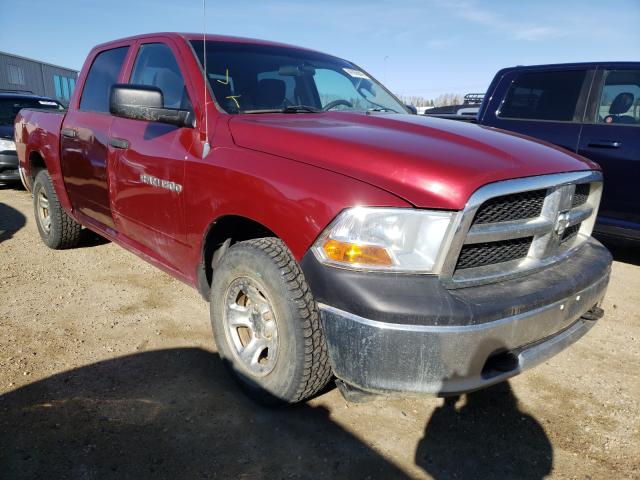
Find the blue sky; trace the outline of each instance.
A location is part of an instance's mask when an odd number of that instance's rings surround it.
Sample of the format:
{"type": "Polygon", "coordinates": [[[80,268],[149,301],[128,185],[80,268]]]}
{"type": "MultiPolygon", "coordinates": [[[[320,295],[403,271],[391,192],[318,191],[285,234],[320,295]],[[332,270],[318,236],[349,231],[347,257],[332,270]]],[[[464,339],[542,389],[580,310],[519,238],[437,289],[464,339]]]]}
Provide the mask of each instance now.
{"type": "MultiPolygon", "coordinates": [[[[640,0],[597,1],[557,0],[516,1],[442,0],[353,0],[291,1],[207,0],[207,23],[209,32],[268,39],[309,47],[354,61],[400,95],[419,95],[431,98],[443,93],[460,93],[484,91],[497,70],[510,65],[602,60],[640,60],[640,0]]],[[[94,44],[129,35],[155,31],[202,31],[202,0],[102,0],[28,0],[24,2],[10,2],[2,8],[0,19],[0,50],[79,69],[87,52],[94,44]]]]}

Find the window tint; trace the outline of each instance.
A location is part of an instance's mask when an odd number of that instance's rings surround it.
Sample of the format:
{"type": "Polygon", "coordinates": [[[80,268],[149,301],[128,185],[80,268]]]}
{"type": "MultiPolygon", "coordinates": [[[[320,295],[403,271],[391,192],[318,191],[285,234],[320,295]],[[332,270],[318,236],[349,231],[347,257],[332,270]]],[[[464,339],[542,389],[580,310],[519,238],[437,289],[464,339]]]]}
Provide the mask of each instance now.
{"type": "Polygon", "coordinates": [[[574,71],[564,71],[525,73],[519,76],[512,84],[500,112],[500,117],[507,118],[565,121],[573,120],[577,102],[586,73],[585,69],[574,71]]]}
{"type": "MultiPolygon", "coordinates": [[[[206,46],[206,74],[217,104],[228,113],[261,113],[267,110],[281,110],[287,107],[297,105],[319,110],[327,105],[335,110],[407,112],[405,108],[378,83],[354,65],[338,58],[311,51],[279,46],[226,42],[207,41],[206,46]]],[[[204,42],[193,40],[192,45],[200,64],[204,64],[204,42]]]]}
{"type": "Polygon", "coordinates": [[[80,109],[84,110],[102,112],[109,112],[109,95],[111,86],[116,82],[128,49],[128,47],[121,47],[101,52],[94,60],[87,76],[80,103],[80,109]]]}
{"type": "Polygon", "coordinates": [[[606,72],[605,81],[602,91],[596,122],[606,124],[640,125],[640,70],[620,70],[606,72]]]}
{"type": "Polygon", "coordinates": [[[262,72],[257,74],[258,86],[268,84],[272,81],[284,83],[285,87],[285,101],[292,105],[299,103],[295,98],[295,91],[296,83],[293,77],[280,75],[278,71],[272,71],[270,72],[262,72]]]}
{"type": "MultiPolygon", "coordinates": [[[[356,101],[357,97],[360,97],[353,83],[347,77],[345,73],[330,69],[316,69],[314,80],[316,86],[320,97],[321,106],[324,107],[330,103],[339,100],[345,100],[352,104],[356,101]]],[[[339,105],[337,109],[349,108],[346,105],[339,105]]]]}
{"type": "Polygon", "coordinates": [[[191,110],[191,105],[189,101],[183,77],[173,53],[167,45],[159,43],[141,45],[130,80],[131,84],[149,85],[158,87],[163,92],[164,108],[177,108],[191,110]]]}

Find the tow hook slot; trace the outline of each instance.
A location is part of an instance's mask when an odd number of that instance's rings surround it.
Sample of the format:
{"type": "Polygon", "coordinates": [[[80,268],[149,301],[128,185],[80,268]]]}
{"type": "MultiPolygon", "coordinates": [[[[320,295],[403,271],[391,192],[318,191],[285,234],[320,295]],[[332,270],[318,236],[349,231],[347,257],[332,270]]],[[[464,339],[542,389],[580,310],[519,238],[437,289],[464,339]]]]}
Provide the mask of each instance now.
{"type": "Polygon", "coordinates": [[[582,315],[581,319],[589,321],[596,321],[603,317],[604,315],[604,310],[598,306],[594,305],[594,307],[582,315]]]}
{"type": "Polygon", "coordinates": [[[346,383],[336,378],[335,382],[338,389],[346,401],[354,403],[367,403],[376,399],[378,395],[364,391],[352,385],[346,383]]]}
{"type": "Polygon", "coordinates": [[[486,361],[481,373],[482,378],[488,379],[504,373],[512,371],[517,369],[519,365],[519,361],[517,356],[514,352],[508,351],[505,351],[493,354],[486,361]]]}

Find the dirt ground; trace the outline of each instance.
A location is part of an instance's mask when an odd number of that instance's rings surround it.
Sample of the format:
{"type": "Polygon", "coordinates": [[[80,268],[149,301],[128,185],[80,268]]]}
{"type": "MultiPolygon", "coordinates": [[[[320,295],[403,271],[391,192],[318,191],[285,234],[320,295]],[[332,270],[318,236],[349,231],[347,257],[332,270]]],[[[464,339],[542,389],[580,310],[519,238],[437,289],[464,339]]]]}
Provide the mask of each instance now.
{"type": "Polygon", "coordinates": [[[41,244],[33,218],[29,193],[0,186],[0,478],[266,478],[434,478],[438,479],[531,478],[611,479],[640,478],[640,250],[629,246],[616,247],[612,280],[604,305],[606,315],[585,338],[547,363],[492,389],[447,401],[426,397],[379,399],[369,403],[348,404],[335,388],[307,403],[289,409],[269,410],[247,401],[223,369],[212,339],[206,303],[191,289],[115,245],[87,232],[80,248],[56,253],[41,244]]]}

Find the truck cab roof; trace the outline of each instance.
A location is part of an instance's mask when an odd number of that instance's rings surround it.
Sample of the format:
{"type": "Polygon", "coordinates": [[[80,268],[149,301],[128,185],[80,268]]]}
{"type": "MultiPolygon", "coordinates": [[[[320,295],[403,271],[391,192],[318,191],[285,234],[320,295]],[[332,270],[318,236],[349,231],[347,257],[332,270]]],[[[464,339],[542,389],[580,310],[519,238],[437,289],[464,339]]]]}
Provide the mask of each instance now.
{"type": "MultiPolygon", "coordinates": [[[[203,37],[203,33],[183,32],[157,32],[125,37],[96,45],[93,50],[103,50],[110,45],[130,41],[161,37],[170,38],[176,40],[197,41],[201,41],[203,37]]],[[[284,47],[304,51],[318,51],[295,45],[247,37],[243,37],[227,35],[207,34],[204,37],[208,41],[212,41],[234,43],[242,43],[260,45],[284,47]]]]}

